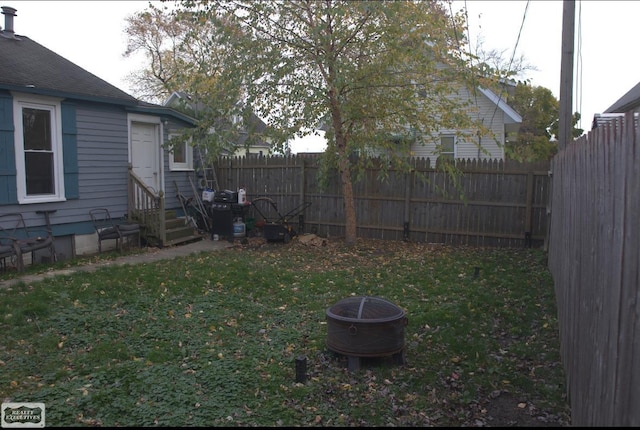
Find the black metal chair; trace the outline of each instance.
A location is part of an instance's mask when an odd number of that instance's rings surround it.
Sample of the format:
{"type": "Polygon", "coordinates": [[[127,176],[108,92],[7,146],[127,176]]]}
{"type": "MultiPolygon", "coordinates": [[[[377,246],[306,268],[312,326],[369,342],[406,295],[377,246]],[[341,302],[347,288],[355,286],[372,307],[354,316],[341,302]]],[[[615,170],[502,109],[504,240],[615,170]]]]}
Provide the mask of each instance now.
{"type": "Polygon", "coordinates": [[[108,209],[104,208],[96,208],[89,211],[94,228],[98,236],[99,246],[99,252],[102,253],[102,241],[107,240],[116,240],[116,251],[121,252],[125,238],[134,235],[137,237],[137,246],[140,247],[141,240],[140,236],[141,232],[140,225],[135,223],[130,223],[123,219],[112,219],[108,209]]]}
{"type": "Polygon", "coordinates": [[[17,254],[16,249],[14,245],[14,241],[12,239],[4,237],[0,237],[0,260],[1,262],[0,267],[0,271],[5,271],[7,267],[6,260],[8,257],[12,263],[16,263],[17,254]]]}
{"type": "Polygon", "coordinates": [[[49,249],[51,257],[51,262],[55,261],[55,257],[54,238],[48,229],[28,228],[21,213],[16,213],[0,214],[0,258],[4,259],[9,257],[15,260],[18,271],[22,272],[24,269],[24,254],[32,253],[32,263],[34,259],[34,252],[43,249],[49,249]]]}

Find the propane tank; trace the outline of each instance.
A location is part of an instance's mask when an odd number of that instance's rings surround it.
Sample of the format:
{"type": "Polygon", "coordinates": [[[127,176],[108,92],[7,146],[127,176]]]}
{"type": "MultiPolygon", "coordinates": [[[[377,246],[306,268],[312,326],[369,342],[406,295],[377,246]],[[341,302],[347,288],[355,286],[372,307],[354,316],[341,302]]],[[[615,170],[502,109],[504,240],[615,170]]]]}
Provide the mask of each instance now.
{"type": "Polygon", "coordinates": [[[246,228],[245,224],[242,220],[241,218],[236,218],[234,221],[233,226],[234,238],[240,238],[245,237],[246,232],[246,228]]]}

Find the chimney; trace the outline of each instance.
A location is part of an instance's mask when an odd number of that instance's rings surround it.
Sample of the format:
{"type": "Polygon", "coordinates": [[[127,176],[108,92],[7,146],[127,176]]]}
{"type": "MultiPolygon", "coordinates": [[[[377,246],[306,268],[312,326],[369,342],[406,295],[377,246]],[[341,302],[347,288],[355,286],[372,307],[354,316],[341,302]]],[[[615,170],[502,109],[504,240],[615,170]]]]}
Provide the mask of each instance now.
{"type": "Polygon", "coordinates": [[[3,6],[1,7],[2,11],[2,14],[5,15],[5,25],[4,32],[9,33],[12,35],[15,33],[14,30],[13,21],[15,16],[17,16],[16,13],[17,9],[7,6],[3,6]]]}

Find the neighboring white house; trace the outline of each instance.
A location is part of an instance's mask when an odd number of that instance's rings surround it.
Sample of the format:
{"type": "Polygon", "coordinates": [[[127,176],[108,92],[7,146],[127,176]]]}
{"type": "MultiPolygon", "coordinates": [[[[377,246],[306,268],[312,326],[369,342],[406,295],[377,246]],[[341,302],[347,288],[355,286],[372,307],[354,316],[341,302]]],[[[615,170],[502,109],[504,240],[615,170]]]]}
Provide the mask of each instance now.
{"type": "Polygon", "coordinates": [[[605,113],[625,113],[629,112],[640,113],[640,83],[638,83],[630,90],[623,96],[605,111],[605,113]]]}
{"type": "Polygon", "coordinates": [[[624,117],[624,113],[633,112],[634,114],[635,121],[638,121],[638,116],[640,113],[640,83],[638,83],[630,90],[601,114],[595,114],[592,123],[592,129],[596,128],[600,125],[606,123],[612,119],[624,117]]]}
{"type": "Polygon", "coordinates": [[[466,89],[460,90],[459,97],[474,101],[468,113],[472,120],[479,121],[487,127],[494,136],[478,136],[471,130],[440,130],[439,139],[435,141],[429,141],[412,145],[412,154],[417,157],[428,157],[432,159],[442,157],[456,159],[504,160],[505,156],[504,147],[508,133],[517,133],[523,118],[512,108],[507,104],[505,100],[490,90],[478,87],[478,93],[472,94],[466,89]],[[476,135],[475,140],[463,140],[457,136],[460,132],[469,135],[476,135]],[[437,145],[442,145],[439,151],[437,145]]]}
{"type": "MultiPolygon", "coordinates": [[[[413,156],[433,159],[442,158],[458,159],[505,160],[505,149],[506,137],[509,133],[517,133],[523,118],[502,98],[489,89],[478,88],[477,94],[472,94],[466,89],[459,92],[458,97],[462,98],[466,97],[475,102],[469,107],[468,114],[472,120],[482,122],[490,131],[493,135],[479,136],[471,130],[440,130],[437,140],[419,142],[412,145],[411,152],[413,156]],[[474,140],[465,141],[458,137],[461,134],[476,136],[474,140]],[[438,150],[438,145],[442,145],[442,149],[438,150]]],[[[305,141],[294,142],[296,146],[297,152],[317,152],[326,150],[326,141],[323,136],[313,136],[311,148],[304,148],[305,141]]]]}
{"type": "MultiPolygon", "coordinates": [[[[256,140],[249,146],[245,145],[249,133],[242,133],[237,142],[234,142],[236,149],[233,154],[223,154],[226,155],[239,156],[262,155],[269,155],[271,152],[271,145],[267,139],[260,139],[256,140]]],[[[205,108],[201,102],[194,101],[191,96],[183,92],[173,92],[162,105],[179,110],[187,106],[191,111],[196,112],[205,108]]],[[[258,116],[254,114],[249,125],[253,133],[258,135],[264,132],[267,126],[258,116]]],[[[185,144],[185,148],[178,148],[177,153],[184,151],[187,155],[194,150],[185,144]]],[[[232,118],[231,121],[235,122],[238,120],[232,118]]]]}
{"type": "MultiPolygon", "coordinates": [[[[507,135],[511,133],[517,133],[522,122],[522,118],[507,102],[503,97],[499,96],[489,89],[478,87],[476,92],[472,93],[466,88],[460,90],[456,97],[474,102],[468,107],[468,114],[472,121],[481,123],[488,128],[491,134],[481,135],[473,130],[440,130],[437,139],[414,143],[411,148],[412,156],[429,158],[434,161],[438,158],[460,159],[505,160],[505,146],[507,135]],[[466,141],[461,135],[474,136],[466,141]]],[[[236,153],[227,155],[245,156],[250,155],[271,155],[271,147],[268,141],[262,139],[257,143],[246,148],[243,141],[237,142],[236,153]]],[[[185,104],[195,111],[199,104],[194,102],[187,94],[180,92],[175,92],[165,101],[164,105],[178,109],[185,104]]],[[[324,151],[326,144],[324,137],[314,136],[314,148],[296,148],[296,152],[310,152],[324,151]]],[[[266,124],[254,115],[253,131],[260,132],[266,130],[266,124]]],[[[192,149],[184,148],[187,152],[192,149]]]]}

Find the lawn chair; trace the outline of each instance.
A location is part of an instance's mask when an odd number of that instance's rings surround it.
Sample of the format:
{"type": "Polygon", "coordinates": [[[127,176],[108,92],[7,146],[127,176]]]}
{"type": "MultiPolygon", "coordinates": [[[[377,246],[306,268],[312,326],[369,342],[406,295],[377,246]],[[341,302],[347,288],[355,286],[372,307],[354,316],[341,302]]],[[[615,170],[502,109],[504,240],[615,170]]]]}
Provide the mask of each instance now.
{"type": "Polygon", "coordinates": [[[139,224],[131,223],[124,220],[112,219],[107,208],[98,208],[90,210],[90,216],[94,227],[98,235],[99,245],[99,252],[102,253],[102,241],[107,240],[116,240],[116,250],[120,252],[125,238],[134,235],[137,237],[137,243],[139,248],[141,240],[140,236],[141,230],[139,224]]]}
{"type": "Polygon", "coordinates": [[[21,213],[8,213],[0,215],[0,257],[4,262],[7,257],[15,260],[16,266],[19,272],[24,271],[24,264],[23,255],[30,252],[32,256],[32,263],[34,260],[34,252],[38,250],[45,249],[49,250],[52,262],[55,261],[55,257],[54,238],[47,229],[28,228],[21,213]]]}
{"type": "Polygon", "coordinates": [[[6,271],[7,266],[6,259],[9,258],[12,263],[15,263],[18,254],[14,245],[14,241],[9,238],[5,237],[0,237],[0,260],[1,262],[0,267],[0,271],[6,271]]]}

